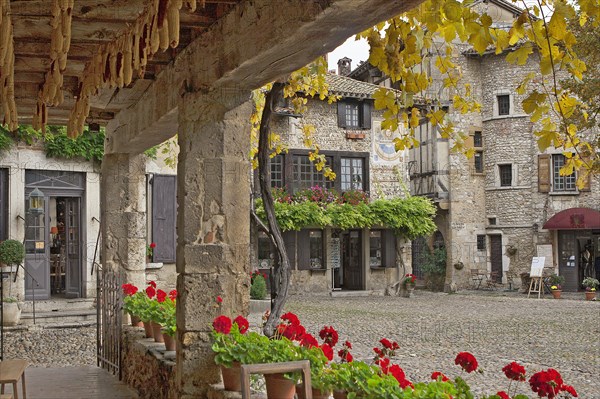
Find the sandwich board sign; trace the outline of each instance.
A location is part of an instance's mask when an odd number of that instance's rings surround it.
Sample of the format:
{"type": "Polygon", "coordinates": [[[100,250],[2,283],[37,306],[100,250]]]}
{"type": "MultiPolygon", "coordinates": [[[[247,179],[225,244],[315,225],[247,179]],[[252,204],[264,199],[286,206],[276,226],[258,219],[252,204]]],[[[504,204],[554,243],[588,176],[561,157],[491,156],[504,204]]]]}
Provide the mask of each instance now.
{"type": "Polygon", "coordinates": [[[530,273],[530,277],[542,277],[543,275],[543,270],[545,262],[545,257],[533,257],[532,260],[531,268],[530,273]]]}

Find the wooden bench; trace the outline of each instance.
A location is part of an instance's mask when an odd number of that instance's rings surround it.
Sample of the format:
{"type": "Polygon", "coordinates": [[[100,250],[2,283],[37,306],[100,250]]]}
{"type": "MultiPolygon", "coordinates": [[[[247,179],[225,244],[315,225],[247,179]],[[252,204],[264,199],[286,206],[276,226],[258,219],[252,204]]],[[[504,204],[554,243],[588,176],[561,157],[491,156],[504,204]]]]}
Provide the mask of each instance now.
{"type": "MultiPolygon", "coordinates": [[[[21,378],[22,384],[22,398],[26,399],[26,391],[25,370],[28,365],[27,361],[18,359],[0,361],[0,394],[4,394],[6,384],[12,384],[14,399],[18,399],[17,383],[21,378]]],[[[5,399],[3,395],[1,399],[5,399]]]]}
{"type": "Polygon", "coordinates": [[[300,361],[296,361],[273,363],[242,365],[241,368],[241,379],[242,399],[250,399],[250,374],[260,373],[261,374],[271,374],[292,372],[301,370],[302,376],[305,399],[312,399],[311,377],[310,370],[310,362],[307,360],[302,360],[300,361]]]}

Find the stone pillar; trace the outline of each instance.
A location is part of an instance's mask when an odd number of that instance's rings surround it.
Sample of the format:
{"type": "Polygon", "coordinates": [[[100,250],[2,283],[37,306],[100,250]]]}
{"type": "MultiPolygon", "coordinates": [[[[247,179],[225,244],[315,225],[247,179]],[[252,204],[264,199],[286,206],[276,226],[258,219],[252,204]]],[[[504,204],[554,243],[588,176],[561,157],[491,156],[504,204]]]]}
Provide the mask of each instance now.
{"type": "Polygon", "coordinates": [[[105,154],[102,164],[101,177],[101,220],[102,242],[102,263],[105,268],[122,271],[124,280],[141,288],[145,288],[146,223],[145,166],[146,159],[144,155],[116,154],[105,154]]]}
{"type": "Polygon", "coordinates": [[[210,339],[213,319],[221,313],[233,318],[240,314],[247,314],[249,299],[249,232],[250,228],[249,207],[250,186],[249,182],[250,116],[249,92],[221,93],[209,96],[198,93],[187,93],[179,107],[179,126],[178,135],[180,150],[178,161],[177,269],[178,279],[177,327],[178,331],[177,376],[180,398],[205,397],[208,385],[219,381],[219,371],[214,363],[210,339]],[[223,302],[217,304],[216,297],[221,295],[223,302]]]}

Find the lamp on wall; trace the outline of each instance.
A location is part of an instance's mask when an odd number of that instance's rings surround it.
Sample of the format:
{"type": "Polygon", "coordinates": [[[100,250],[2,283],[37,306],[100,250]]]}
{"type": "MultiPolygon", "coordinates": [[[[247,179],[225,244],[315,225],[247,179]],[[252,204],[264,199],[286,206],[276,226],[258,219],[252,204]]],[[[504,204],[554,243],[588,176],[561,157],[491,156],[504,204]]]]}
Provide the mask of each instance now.
{"type": "Polygon", "coordinates": [[[45,200],[43,192],[36,188],[29,194],[29,211],[33,213],[40,214],[44,212],[44,204],[45,200]]]}

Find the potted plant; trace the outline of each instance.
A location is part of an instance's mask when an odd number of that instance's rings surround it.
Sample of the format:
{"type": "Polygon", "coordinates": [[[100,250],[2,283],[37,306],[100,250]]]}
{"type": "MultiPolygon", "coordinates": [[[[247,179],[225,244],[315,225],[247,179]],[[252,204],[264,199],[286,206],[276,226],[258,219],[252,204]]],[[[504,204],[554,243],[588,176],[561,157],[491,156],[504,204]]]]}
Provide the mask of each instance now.
{"type": "Polygon", "coordinates": [[[560,299],[562,290],[562,284],[563,284],[565,280],[564,276],[560,276],[556,274],[552,274],[549,279],[551,285],[550,289],[554,299],[560,299]]]}
{"type": "Polygon", "coordinates": [[[414,289],[416,280],[416,276],[413,274],[407,274],[402,278],[401,282],[402,292],[402,296],[408,298],[412,296],[414,289]]]}
{"type": "Polygon", "coordinates": [[[176,306],[177,290],[171,290],[167,297],[163,290],[158,290],[157,295],[157,301],[159,305],[159,323],[161,326],[161,333],[167,351],[172,351],[176,350],[176,343],[175,339],[176,327],[176,306]]]}
{"type": "MultiPolygon", "coordinates": [[[[23,245],[21,242],[14,240],[6,240],[0,243],[0,263],[9,267],[9,272],[13,272],[13,265],[17,265],[22,264],[25,256],[25,250],[23,245]]],[[[18,298],[10,295],[10,289],[7,298],[2,298],[2,305],[3,325],[8,326],[16,325],[20,322],[21,309],[19,303],[18,298]]]]}
{"type": "Polygon", "coordinates": [[[599,280],[591,277],[586,277],[582,282],[582,284],[585,288],[585,296],[586,300],[595,300],[596,296],[596,291],[598,287],[600,284],[599,280]]]}
{"type": "Polygon", "coordinates": [[[17,298],[13,297],[6,297],[2,299],[2,326],[14,326],[18,324],[20,320],[21,310],[17,298]]]}
{"type": "Polygon", "coordinates": [[[153,259],[153,252],[156,247],[156,243],[152,242],[146,246],[146,263],[151,263],[153,259]]]}

